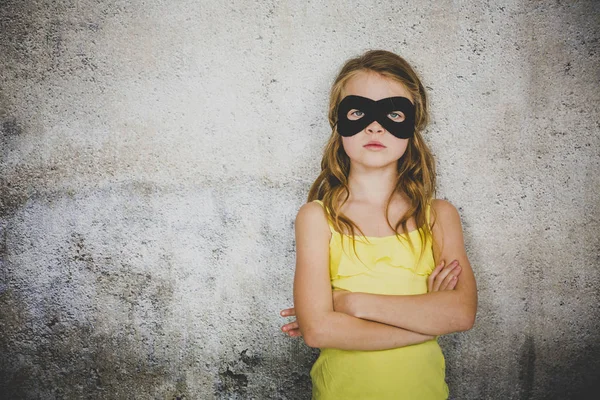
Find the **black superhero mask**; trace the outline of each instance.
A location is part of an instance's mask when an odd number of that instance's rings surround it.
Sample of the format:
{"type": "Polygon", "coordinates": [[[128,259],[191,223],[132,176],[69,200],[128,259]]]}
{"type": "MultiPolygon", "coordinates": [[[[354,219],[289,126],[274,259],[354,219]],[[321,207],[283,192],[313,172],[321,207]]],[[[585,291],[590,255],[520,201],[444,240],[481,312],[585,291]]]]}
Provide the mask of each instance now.
{"type": "Polygon", "coordinates": [[[375,101],[362,96],[348,95],[339,103],[338,112],[337,130],[340,135],[346,137],[352,136],[363,130],[375,120],[386,130],[396,137],[405,139],[413,136],[415,124],[415,107],[409,99],[404,97],[390,97],[375,101]],[[401,122],[394,121],[387,116],[394,112],[402,112],[406,118],[401,122]],[[348,114],[352,109],[361,111],[364,115],[356,120],[352,120],[348,119],[348,114]]]}

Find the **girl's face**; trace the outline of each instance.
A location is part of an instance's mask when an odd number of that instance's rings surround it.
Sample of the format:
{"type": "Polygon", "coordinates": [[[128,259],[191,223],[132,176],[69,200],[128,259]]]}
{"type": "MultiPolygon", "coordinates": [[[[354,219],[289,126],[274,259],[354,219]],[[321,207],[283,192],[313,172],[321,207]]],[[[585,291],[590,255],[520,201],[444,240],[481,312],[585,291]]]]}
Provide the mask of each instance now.
{"type": "MultiPolygon", "coordinates": [[[[350,137],[342,137],[343,148],[351,161],[351,165],[355,168],[360,165],[366,168],[380,168],[392,165],[396,168],[397,160],[401,158],[406,150],[409,139],[401,139],[394,136],[382,127],[377,121],[374,121],[362,131],[350,137]]],[[[377,101],[385,98],[398,96],[407,98],[414,103],[414,99],[403,84],[374,72],[361,71],[349,80],[344,87],[342,98],[349,95],[355,95],[365,97],[377,101]]],[[[348,114],[348,119],[359,119],[362,115],[360,111],[352,109],[348,114]]],[[[390,113],[387,117],[402,121],[403,113],[390,113]]]]}

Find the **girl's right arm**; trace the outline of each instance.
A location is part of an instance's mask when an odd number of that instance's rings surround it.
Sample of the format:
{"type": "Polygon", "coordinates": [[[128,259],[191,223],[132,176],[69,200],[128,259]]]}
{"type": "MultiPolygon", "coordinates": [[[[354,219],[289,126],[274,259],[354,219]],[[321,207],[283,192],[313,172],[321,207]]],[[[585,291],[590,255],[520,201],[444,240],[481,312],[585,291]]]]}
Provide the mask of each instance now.
{"type": "Polygon", "coordinates": [[[294,281],[294,306],[301,333],[306,344],[311,347],[322,348],[335,348],[347,350],[381,350],[406,346],[431,340],[435,337],[380,323],[361,319],[333,310],[332,292],[329,271],[329,243],[331,234],[323,208],[318,203],[307,203],[300,208],[295,223],[296,249],[296,265],[294,281]]]}

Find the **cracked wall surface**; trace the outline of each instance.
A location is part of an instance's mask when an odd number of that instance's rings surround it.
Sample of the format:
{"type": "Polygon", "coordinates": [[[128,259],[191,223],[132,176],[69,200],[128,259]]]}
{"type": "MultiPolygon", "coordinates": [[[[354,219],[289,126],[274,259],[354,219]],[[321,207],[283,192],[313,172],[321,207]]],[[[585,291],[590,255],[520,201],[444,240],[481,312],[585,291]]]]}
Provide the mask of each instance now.
{"type": "Polygon", "coordinates": [[[281,334],[279,310],[291,306],[294,259],[293,220],[319,170],[321,153],[329,132],[326,114],[329,87],[343,61],[368,49],[381,48],[399,53],[415,66],[430,94],[432,119],[425,136],[437,159],[438,197],[450,200],[461,213],[468,253],[478,282],[479,310],[474,329],[441,337],[452,399],[584,399],[587,390],[598,392],[600,371],[600,111],[600,4],[596,1],[273,1],[2,1],[0,5],[0,395],[3,399],[310,399],[309,369],[319,352],[281,334]]]}

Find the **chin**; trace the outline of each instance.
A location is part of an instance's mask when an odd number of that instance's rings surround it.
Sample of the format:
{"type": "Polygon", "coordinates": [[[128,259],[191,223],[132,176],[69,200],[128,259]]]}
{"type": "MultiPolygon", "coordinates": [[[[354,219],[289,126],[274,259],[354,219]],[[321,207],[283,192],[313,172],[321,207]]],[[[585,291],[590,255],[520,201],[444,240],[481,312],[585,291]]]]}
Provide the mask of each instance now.
{"type": "Polygon", "coordinates": [[[360,160],[352,160],[352,163],[358,165],[363,168],[368,169],[386,169],[392,167],[396,168],[398,159],[383,160],[367,160],[364,159],[360,160]]]}

